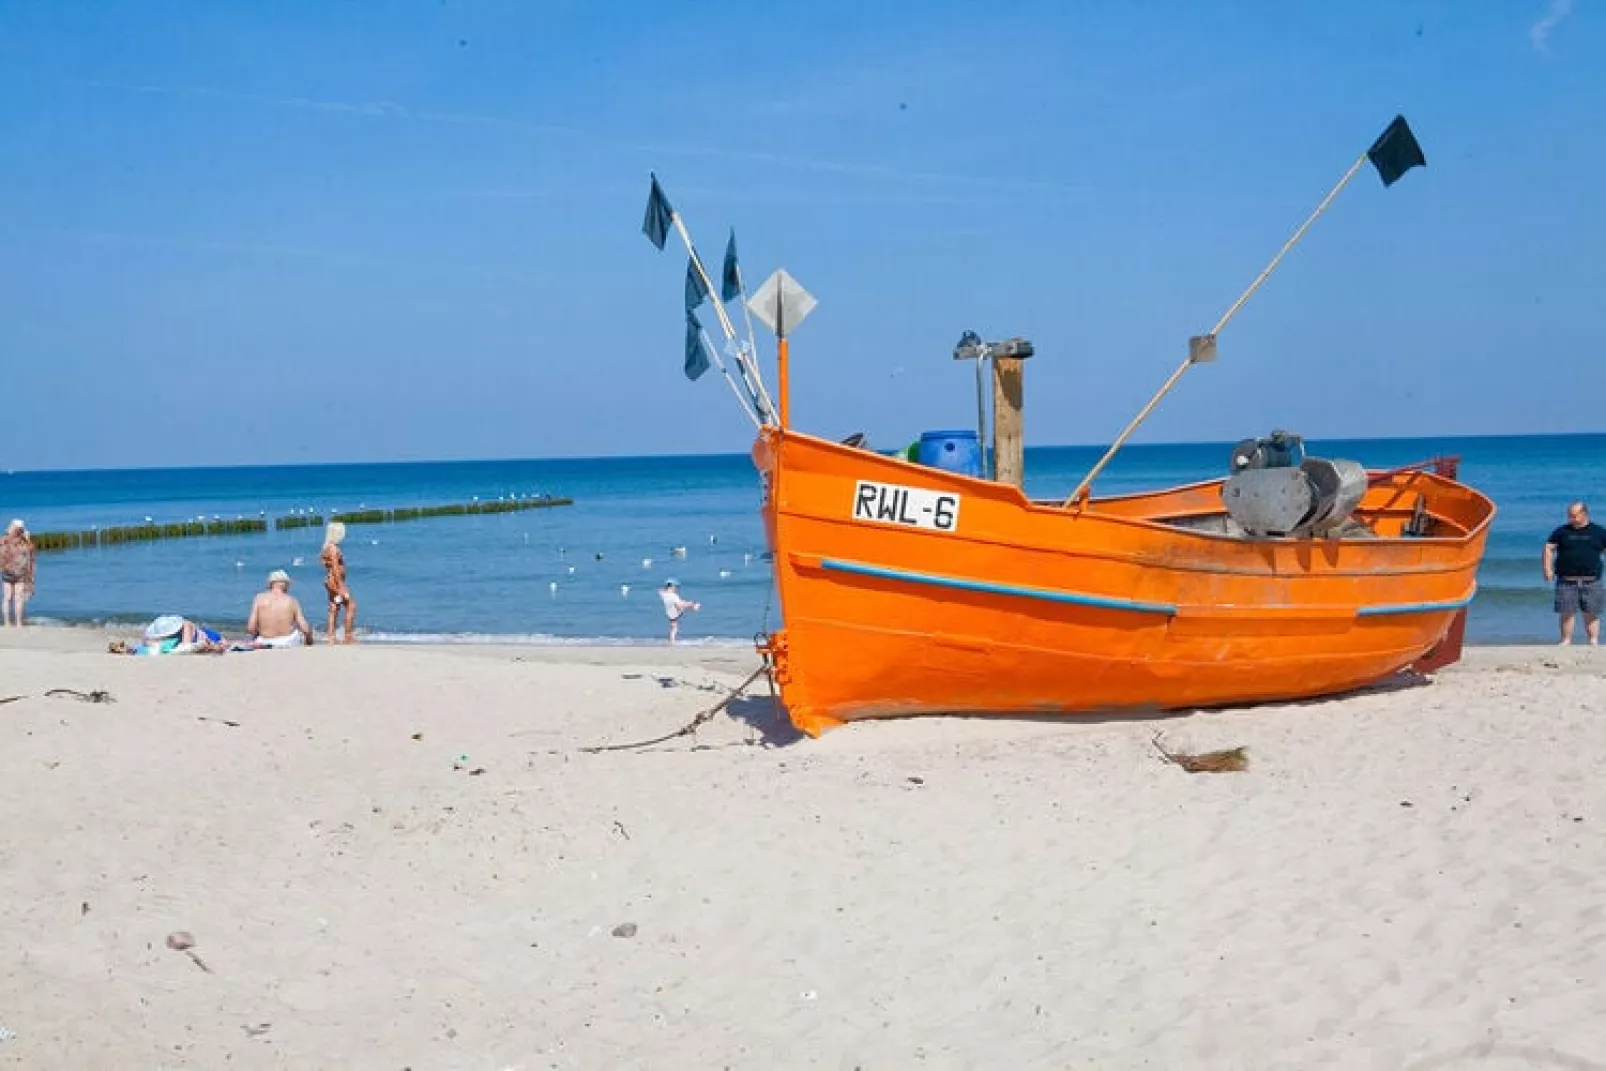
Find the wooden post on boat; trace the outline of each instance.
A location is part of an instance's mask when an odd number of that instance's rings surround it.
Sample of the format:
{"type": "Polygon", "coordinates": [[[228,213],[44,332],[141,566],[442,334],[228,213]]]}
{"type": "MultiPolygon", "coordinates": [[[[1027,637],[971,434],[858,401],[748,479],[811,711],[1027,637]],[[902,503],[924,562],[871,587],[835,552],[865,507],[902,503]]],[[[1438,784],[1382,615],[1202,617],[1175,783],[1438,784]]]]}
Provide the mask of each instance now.
{"type": "Polygon", "coordinates": [[[993,365],[993,463],[995,480],[1021,487],[1024,483],[1023,385],[1025,360],[1035,352],[1030,342],[1019,337],[990,346],[993,365]]]}

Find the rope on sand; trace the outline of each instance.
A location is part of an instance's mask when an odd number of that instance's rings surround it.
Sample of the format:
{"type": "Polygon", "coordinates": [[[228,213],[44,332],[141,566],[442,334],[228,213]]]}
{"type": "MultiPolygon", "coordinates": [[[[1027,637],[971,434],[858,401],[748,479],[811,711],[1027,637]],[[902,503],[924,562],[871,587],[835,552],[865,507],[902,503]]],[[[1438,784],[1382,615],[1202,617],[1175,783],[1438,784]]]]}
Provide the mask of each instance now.
{"type": "Polygon", "coordinates": [[[591,746],[579,748],[581,752],[593,754],[605,752],[633,750],[660,744],[685,736],[692,735],[702,725],[722,711],[755,681],[769,669],[767,661],[720,702],[696,715],[689,723],[670,733],[652,739],[624,744],[591,746]]]}

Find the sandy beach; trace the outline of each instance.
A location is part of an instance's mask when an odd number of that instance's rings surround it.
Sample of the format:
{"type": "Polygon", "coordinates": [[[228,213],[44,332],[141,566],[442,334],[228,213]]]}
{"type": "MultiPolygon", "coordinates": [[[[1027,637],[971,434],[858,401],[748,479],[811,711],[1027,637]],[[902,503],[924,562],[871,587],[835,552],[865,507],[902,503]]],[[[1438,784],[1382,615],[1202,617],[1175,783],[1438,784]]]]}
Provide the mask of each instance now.
{"type": "Polygon", "coordinates": [[[1430,683],[1311,703],[1132,721],[925,719],[853,725],[812,742],[779,725],[762,689],[688,738],[643,751],[585,754],[582,746],[639,740],[677,729],[757,666],[741,648],[360,647],[163,659],[113,658],[93,630],[0,631],[0,699],[5,776],[0,782],[0,1028],[0,1065],[31,1068],[414,1068],[817,1067],[1606,1068],[1606,654],[1585,649],[1481,648],[1430,683]],[[1174,749],[1248,748],[1247,772],[1192,775],[1159,759],[1155,733],[1174,749]],[[43,694],[54,688],[110,692],[111,704],[43,694]],[[166,946],[175,931],[193,935],[188,952],[166,946]]]}

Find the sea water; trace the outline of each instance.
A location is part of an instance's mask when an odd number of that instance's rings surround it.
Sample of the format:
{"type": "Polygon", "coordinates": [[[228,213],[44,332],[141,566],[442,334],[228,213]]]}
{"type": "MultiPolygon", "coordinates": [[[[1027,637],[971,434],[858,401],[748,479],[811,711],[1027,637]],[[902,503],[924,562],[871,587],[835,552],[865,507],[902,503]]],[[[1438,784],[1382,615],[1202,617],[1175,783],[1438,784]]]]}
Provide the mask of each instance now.
{"type": "MultiPolygon", "coordinates": [[[[759,482],[746,455],[111,471],[0,474],[0,521],[21,516],[35,532],[218,517],[266,517],[266,534],[166,540],[41,554],[32,617],[60,623],[140,623],[160,613],[180,613],[224,630],[237,629],[270,569],[286,568],[315,626],[323,625],[321,528],[271,531],[272,519],[299,510],[319,513],[452,503],[543,493],[574,498],[574,506],[348,527],[344,548],[361,627],[370,639],[423,642],[636,642],[662,639],[667,629],[657,589],[671,576],[703,610],[683,621],[683,640],[736,643],[781,625],[759,514],[759,482]]],[[[1606,435],[1307,441],[1308,452],[1384,468],[1442,455],[1460,455],[1462,479],[1491,496],[1499,507],[1469,620],[1468,639],[1485,643],[1548,641],[1554,636],[1549,592],[1540,572],[1541,547],[1573,498],[1606,500],[1606,435]]],[[[1095,487],[1100,495],[1151,489],[1224,475],[1230,443],[1128,446],[1095,487]]],[[[1043,447],[1026,453],[1027,492],[1042,499],[1064,496],[1099,456],[1097,447],[1043,447]]]]}

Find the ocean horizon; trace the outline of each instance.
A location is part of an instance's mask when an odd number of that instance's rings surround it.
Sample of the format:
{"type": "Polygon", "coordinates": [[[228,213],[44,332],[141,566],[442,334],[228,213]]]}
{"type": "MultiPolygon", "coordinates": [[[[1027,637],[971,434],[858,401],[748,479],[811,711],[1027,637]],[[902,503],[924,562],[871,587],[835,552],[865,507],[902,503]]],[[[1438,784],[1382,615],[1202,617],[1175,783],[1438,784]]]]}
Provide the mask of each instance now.
{"type": "MultiPolygon", "coordinates": [[[[541,457],[494,457],[373,459],[353,459],[323,462],[253,462],[244,464],[127,466],[94,466],[5,469],[4,476],[46,476],[180,472],[248,471],[364,467],[590,462],[749,459],[749,450],[683,453],[655,452],[631,454],[558,454],[541,457]]],[[[1306,443],[1374,444],[1422,443],[1437,444],[1523,440],[1606,440],[1606,432],[1508,433],[1420,436],[1389,436],[1325,438],[1303,437],[1306,443]]],[[[1195,448],[1223,449],[1235,445],[1238,440],[1148,440],[1124,445],[1122,452],[1136,450],[1195,448]]],[[[1107,441],[1094,443],[1037,444],[1026,447],[1027,455],[1087,450],[1095,458],[1110,446],[1107,441]]],[[[896,449],[877,442],[872,448],[883,451],[896,449]]]]}
{"type": "MultiPolygon", "coordinates": [[[[665,621],[655,590],[671,575],[704,609],[683,622],[683,642],[737,644],[781,625],[760,522],[758,479],[745,453],[450,461],[400,461],[178,468],[35,470],[0,473],[0,515],[22,517],[35,532],[206,519],[265,518],[267,533],[166,540],[42,553],[30,618],[42,624],[113,626],[138,625],[161,613],[179,613],[226,631],[237,630],[269,570],[287,569],[315,627],[324,616],[318,528],[273,532],[271,519],[286,514],[420,506],[545,494],[574,499],[569,507],[350,526],[345,546],[364,639],[385,642],[616,644],[663,642],[665,621]]],[[[1606,466],[1606,434],[1565,434],[1306,440],[1307,452],[1383,468],[1442,455],[1460,456],[1462,479],[1492,497],[1498,508],[1468,625],[1470,643],[1522,643],[1554,640],[1554,618],[1539,566],[1541,546],[1571,499],[1590,499],[1606,466]]],[[[1101,495],[1128,493],[1224,475],[1232,443],[1186,442],[1126,446],[1094,490],[1101,495]]],[[[1035,498],[1062,495],[1088,470],[1104,446],[1037,446],[1026,450],[1026,491],[1035,498]]]]}

